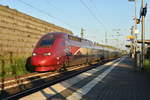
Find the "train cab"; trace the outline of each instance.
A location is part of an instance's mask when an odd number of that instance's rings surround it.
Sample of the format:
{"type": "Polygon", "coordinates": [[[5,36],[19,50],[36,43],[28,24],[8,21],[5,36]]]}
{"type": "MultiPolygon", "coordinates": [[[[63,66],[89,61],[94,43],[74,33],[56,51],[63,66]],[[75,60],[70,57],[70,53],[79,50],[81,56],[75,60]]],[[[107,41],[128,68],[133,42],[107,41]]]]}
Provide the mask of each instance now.
{"type": "Polygon", "coordinates": [[[64,37],[63,34],[57,33],[49,33],[45,35],[44,35],[39,41],[36,46],[32,54],[32,56],[31,61],[33,66],[35,66],[35,71],[50,71],[58,69],[59,66],[58,65],[62,64],[63,60],[66,60],[64,59],[65,55],[64,51],[65,47],[65,38],[61,38],[64,37]]]}

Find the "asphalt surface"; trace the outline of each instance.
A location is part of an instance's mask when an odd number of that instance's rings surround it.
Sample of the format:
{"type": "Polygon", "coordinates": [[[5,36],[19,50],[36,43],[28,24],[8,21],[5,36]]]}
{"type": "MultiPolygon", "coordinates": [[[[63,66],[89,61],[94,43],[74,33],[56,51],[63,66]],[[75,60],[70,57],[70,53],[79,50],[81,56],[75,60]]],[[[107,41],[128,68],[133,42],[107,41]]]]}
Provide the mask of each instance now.
{"type": "Polygon", "coordinates": [[[106,77],[93,88],[87,94],[82,97],[82,100],[150,100],[150,77],[147,76],[141,73],[136,71],[134,65],[133,60],[127,57],[110,72],[106,77]]]}

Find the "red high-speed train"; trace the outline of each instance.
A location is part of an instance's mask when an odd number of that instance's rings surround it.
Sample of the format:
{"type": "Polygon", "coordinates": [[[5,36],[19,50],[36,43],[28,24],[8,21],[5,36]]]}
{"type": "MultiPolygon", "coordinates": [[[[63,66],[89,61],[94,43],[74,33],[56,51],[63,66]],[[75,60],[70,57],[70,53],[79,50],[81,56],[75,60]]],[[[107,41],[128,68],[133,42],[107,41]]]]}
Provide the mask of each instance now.
{"type": "Polygon", "coordinates": [[[31,60],[31,64],[36,68],[34,70],[39,72],[48,71],[53,71],[62,69],[66,67],[67,66],[71,66],[79,64],[88,63],[92,62],[93,61],[107,59],[115,57],[117,57],[119,53],[109,48],[106,48],[94,45],[91,41],[65,33],[59,32],[51,32],[53,33],[48,33],[41,38],[38,42],[32,54],[31,60]]]}

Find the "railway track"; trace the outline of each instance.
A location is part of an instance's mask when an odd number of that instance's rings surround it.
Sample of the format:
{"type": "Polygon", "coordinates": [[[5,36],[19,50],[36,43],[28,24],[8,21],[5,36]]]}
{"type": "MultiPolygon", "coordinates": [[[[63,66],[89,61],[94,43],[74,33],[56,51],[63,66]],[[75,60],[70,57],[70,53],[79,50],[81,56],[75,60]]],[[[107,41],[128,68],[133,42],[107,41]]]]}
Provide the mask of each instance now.
{"type": "Polygon", "coordinates": [[[66,78],[73,77],[73,76],[78,74],[82,72],[90,69],[99,65],[95,63],[97,62],[94,63],[90,66],[86,64],[70,67],[67,68],[67,71],[61,72],[62,73],[56,72],[51,72],[41,73],[37,73],[37,72],[21,76],[18,76],[14,78],[8,79],[1,81],[0,82],[0,89],[1,93],[0,94],[0,98],[2,98],[4,99],[9,97],[14,99],[18,96],[23,95],[21,96],[28,95],[26,94],[36,91],[34,90],[38,90],[45,87],[46,86],[53,84],[57,82],[59,82],[66,79],[66,78]],[[30,91],[32,92],[29,92],[30,91]]]}

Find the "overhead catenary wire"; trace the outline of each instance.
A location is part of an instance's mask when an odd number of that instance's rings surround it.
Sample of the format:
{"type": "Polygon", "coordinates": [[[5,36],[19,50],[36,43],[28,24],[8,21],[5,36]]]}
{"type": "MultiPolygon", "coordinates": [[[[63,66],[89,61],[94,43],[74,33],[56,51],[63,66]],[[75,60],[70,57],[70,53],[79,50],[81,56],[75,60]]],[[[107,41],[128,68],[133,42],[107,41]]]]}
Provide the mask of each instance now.
{"type": "Polygon", "coordinates": [[[48,5],[52,6],[56,9],[62,12],[63,11],[59,9],[48,0],[45,0],[48,5]]]}
{"type": "MultiPolygon", "coordinates": [[[[101,20],[101,21],[104,25],[105,26],[105,24],[104,24],[102,15],[101,16],[100,12],[97,7],[93,2],[94,1],[90,0],[91,5],[92,4],[96,11],[99,16],[99,17],[101,20]]],[[[107,26],[108,28],[107,30],[110,31],[110,32],[112,31],[108,30],[109,29],[111,29],[110,28],[109,24],[107,24],[107,26]]]]}
{"type": "MultiPolygon", "coordinates": [[[[97,13],[97,14],[101,15],[99,17],[103,23],[104,23],[103,20],[103,18],[100,12],[99,11],[99,10],[95,4],[94,2],[93,4],[93,0],[89,0],[91,5],[93,5],[93,6],[97,13]]],[[[108,32],[112,33],[111,32],[113,31],[109,29],[111,29],[110,24],[111,23],[107,24],[107,28],[106,26],[108,32]]],[[[108,36],[107,31],[105,34],[106,38],[105,41],[108,41],[108,38],[107,37],[112,37],[112,35],[110,33],[108,36]],[[106,36],[106,34],[107,34],[107,35],[106,36]]],[[[124,35],[119,33],[121,37],[122,36],[124,35]]],[[[118,31],[121,32],[121,30],[118,31]]],[[[104,24],[104,25],[105,25],[106,24],[104,24]]],[[[117,32],[117,31],[116,30],[116,32],[117,32]]],[[[113,34],[114,34],[114,33],[113,32],[113,34]]]]}
{"type": "MultiPolygon", "coordinates": [[[[46,3],[56,9],[57,9],[57,11],[61,13],[62,16],[62,14],[65,15],[67,14],[63,14],[64,11],[61,9],[60,9],[48,0],[45,0],[46,3]]],[[[72,26],[78,30],[81,29],[79,27],[72,25],[72,26]]],[[[69,17],[70,20],[71,16],[68,15],[64,17],[69,17]]]]}
{"type": "Polygon", "coordinates": [[[18,0],[19,2],[25,4],[27,6],[32,7],[30,8],[34,9],[40,13],[41,13],[50,17],[64,24],[69,26],[70,27],[76,28],[74,26],[68,23],[57,17],[53,16],[53,15],[42,10],[36,7],[35,7],[32,5],[22,0],[18,0]]]}
{"type": "Polygon", "coordinates": [[[107,29],[103,23],[103,22],[99,20],[99,19],[94,13],[86,4],[83,0],[80,0],[81,4],[86,8],[87,8],[87,9],[89,12],[98,23],[101,24],[105,31],[107,31],[107,29]]]}

